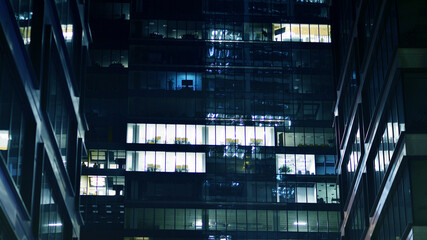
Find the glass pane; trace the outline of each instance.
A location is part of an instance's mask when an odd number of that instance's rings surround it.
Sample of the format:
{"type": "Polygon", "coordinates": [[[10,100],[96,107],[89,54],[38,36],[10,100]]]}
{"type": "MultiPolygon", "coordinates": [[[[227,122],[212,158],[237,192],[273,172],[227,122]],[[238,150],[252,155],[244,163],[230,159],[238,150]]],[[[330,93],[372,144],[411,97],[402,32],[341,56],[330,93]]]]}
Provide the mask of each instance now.
{"type": "Polygon", "coordinates": [[[291,24],[291,37],[293,42],[297,42],[301,41],[300,35],[300,31],[299,24],[291,24]]]}
{"type": "Polygon", "coordinates": [[[185,209],[186,213],[185,224],[185,228],[188,230],[194,230],[196,229],[195,214],[195,209],[185,209]]]}
{"type": "MultiPolygon", "coordinates": [[[[142,152],[138,151],[140,152],[136,152],[136,158],[134,170],[137,171],[147,171],[146,156],[146,152],[142,152]]],[[[149,156],[153,158],[153,156],[151,155],[149,156]]],[[[152,162],[153,163],[154,163],[153,159],[152,162]]]]}
{"type": "Polygon", "coordinates": [[[204,225],[203,222],[203,213],[202,209],[196,209],[195,224],[196,230],[202,230],[204,225]]]}
{"type": "Polygon", "coordinates": [[[316,183],[307,183],[307,202],[310,203],[316,203],[316,183]]]}
{"type": "Polygon", "coordinates": [[[210,230],[216,230],[216,213],[215,209],[208,209],[207,211],[208,215],[209,229],[210,230]]]}
{"type": "Polygon", "coordinates": [[[226,126],[226,145],[236,145],[235,131],[235,127],[233,126],[226,126]]]}
{"type": "Polygon", "coordinates": [[[130,143],[134,143],[134,138],[133,133],[135,124],[127,124],[127,141],[125,142],[130,143]]]}
{"type": "Polygon", "coordinates": [[[159,144],[164,144],[166,139],[166,125],[164,124],[157,124],[156,135],[156,143],[159,144]]]}
{"type": "Polygon", "coordinates": [[[227,213],[226,211],[227,217],[227,230],[231,231],[235,231],[237,226],[236,223],[236,210],[231,209],[227,209],[227,213]]]}
{"type": "Polygon", "coordinates": [[[226,219],[226,210],[224,209],[217,209],[216,212],[216,224],[217,230],[226,230],[226,224],[227,226],[226,219]]]}
{"type": "Polygon", "coordinates": [[[274,146],[274,127],[265,127],[265,134],[266,146],[274,146]]]}
{"type": "Polygon", "coordinates": [[[305,174],[305,155],[301,154],[296,154],[296,173],[299,174],[305,174]]]}
{"type": "Polygon", "coordinates": [[[320,203],[326,203],[326,183],[317,183],[317,202],[320,203]]]}
{"type": "Polygon", "coordinates": [[[161,230],[165,229],[165,210],[162,208],[156,208],[155,211],[155,221],[154,225],[155,229],[157,229],[161,230]]]}
{"type": "Polygon", "coordinates": [[[293,154],[286,154],[285,162],[287,169],[288,174],[295,174],[296,169],[295,160],[295,155],[293,154]]]}
{"type": "Polygon", "coordinates": [[[175,216],[174,209],[167,209],[169,208],[165,209],[165,229],[169,230],[173,230],[175,228],[174,226],[175,220],[175,216]]]}
{"type": "Polygon", "coordinates": [[[307,24],[301,24],[301,41],[304,42],[309,42],[310,40],[309,25],[307,24]]]}
{"type": "Polygon", "coordinates": [[[288,211],[288,231],[292,232],[296,232],[298,229],[297,227],[298,225],[297,212],[295,211],[288,211]]]}
{"type": "Polygon", "coordinates": [[[178,230],[184,230],[185,228],[185,209],[176,209],[175,212],[175,229],[178,230]]]}
{"type": "Polygon", "coordinates": [[[278,225],[279,231],[287,231],[288,228],[287,211],[283,210],[279,210],[278,213],[278,225]]]}
{"type": "Polygon", "coordinates": [[[246,129],[246,146],[255,146],[256,141],[255,136],[255,128],[250,126],[247,126],[246,129]]]}
{"type": "Polygon", "coordinates": [[[300,203],[306,203],[307,201],[306,187],[305,183],[298,183],[297,186],[296,191],[297,189],[297,202],[300,203]]]}
{"type": "Polygon", "coordinates": [[[317,212],[315,211],[308,211],[308,224],[309,232],[317,232],[318,230],[317,212]]]}
{"type": "Polygon", "coordinates": [[[187,140],[186,144],[188,144],[195,145],[196,135],[195,137],[196,131],[195,125],[186,125],[186,129],[187,135],[186,133],[187,140]]]}
{"type": "Polygon", "coordinates": [[[176,155],[176,166],[175,171],[178,172],[186,172],[188,168],[186,166],[185,157],[185,153],[183,153],[177,152],[176,155]]]}
{"type": "Polygon", "coordinates": [[[146,136],[146,140],[148,144],[154,144],[156,141],[156,125],[154,124],[147,124],[146,136]]]}
{"type": "Polygon", "coordinates": [[[156,171],[155,156],[155,152],[151,151],[147,151],[146,154],[146,171],[150,172],[154,172],[156,171]]]}
{"type": "Polygon", "coordinates": [[[319,29],[317,24],[310,24],[310,42],[319,42],[319,33],[318,31],[319,29]]]}
{"type": "Polygon", "coordinates": [[[327,212],[323,211],[319,211],[318,214],[318,220],[319,232],[328,232],[328,223],[327,212]]]}
{"type": "MultiPolygon", "coordinates": [[[[285,155],[283,154],[276,154],[276,170],[278,174],[286,174],[288,173],[288,169],[286,168],[285,159],[285,155]]],[[[289,170],[290,172],[290,169],[289,170]]]]}
{"type": "Polygon", "coordinates": [[[174,172],[175,170],[175,153],[173,152],[167,152],[166,155],[166,172],[174,172]]]}
{"type": "Polygon", "coordinates": [[[307,232],[307,227],[308,229],[307,222],[307,211],[298,211],[298,221],[297,223],[298,227],[298,231],[301,232],[307,232]]]}
{"type": "Polygon", "coordinates": [[[256,211],[257,210],[247,210],[247,219],[248,231],[255,231],[257,230],[256,219],[257,221],[256,211]]]}
{"type": "Polygon", "coordinates": [[[205,144],[205,126],[201,125],[196,125],[196,144],[199,145],[205,144]]]}
{"type": "Polygon", "coordinates": [[[169,144],[173,144],[177,143],[175,141],[175,125],[173,124],[168,124],[166,127],[167,131],[166,129],[166,143],[169,144]]]}
{"type": "Polygon", "coordinates": [[[246,231],[247,229],[247,221],[246,210],[237,210],[237,230],[240,231],[246,231]]]}
{"type": "Polygon", "coordinates": [[[137,139],[137,143],[146,143],[146,124],[139,124],[137,125],[138,127],[138,132],[137,139]]]}
{"type": "Polygon", "coordinates": [[[256,140],[255,145],[258,146],[264,146],[265,144],[265,134],[264,136],[265,131],[264,127],[257,127],[255,128],[256,130],[255,136],[256,140]]]}
{"type": "Polygon", "coordinates": [[[185,125],[178,125],[176,126],[177,130],[176,128],[176,133],[175,144],[186,144],[187,141],[185,133],[185,125]]]}
{"type": "Polygon", "coordinates": [[[239,145],[245,145],[245,127],[243,126],[236,126],[236,144],[239,145]]]}
{"type": "Polygon", "coordinates": [[[225,145],[225,126],[216,126],[216,145],[225,145]]]}
{"type": "Polygon", "coordinates": [[[157,151],[156,154],[156,163],[155,168],[157,172],[165,172],[165,152],[163,152],[157,151]]]}
{"type": "Polygon", "coordinates": [[[328,25],[322,25],[324,24],[320,25],[319,26],[320,42],[330,42],[329,39],[328,29],[328,25]]]}
{"type": "Polygon", "coordinates": [[[197,172],[196,171],[195,167],[196,163],[195,160],[196,156],[197,155],[193,152],[187,152],[186,155],[186,163],[187,171],[191,173],[197,172]]]}
{"type": "Polygon", "coordinates": [[[285,132],[285,146],[289,146],[291,147],[295,146],[295,134],[292,132],[285,132]]]}
{"type": "Polygon", "coordinates": [[[196,172],[201,173],[202,173],[206,172],[205,167],[205,153],[197,153],[196,156],[196,172]]]}
{"type": "Polygon", "coordinates": [[[215,126],[207,126],[207,144],[210,145],[215,145],[215,126]]]}
{"type": "Polygon", "coordinates": [[[126,154],[126,170],[128,171],[132,171],[136,170],[134,165],[133,162],[134,158],[133,160],[133,152],[129,151],[126,154]]]}
{"type": "Polygon", "coordinates": [[[309,175],[314,175],[316,173],[315,170],[315,155],[305,155],[306,165],[306,174],[309,175]]]}
{"type": "Polygon", "coordinates": [[[257,210],[257,231],[267,231],[267,211],[265,210],[257,210]]]}

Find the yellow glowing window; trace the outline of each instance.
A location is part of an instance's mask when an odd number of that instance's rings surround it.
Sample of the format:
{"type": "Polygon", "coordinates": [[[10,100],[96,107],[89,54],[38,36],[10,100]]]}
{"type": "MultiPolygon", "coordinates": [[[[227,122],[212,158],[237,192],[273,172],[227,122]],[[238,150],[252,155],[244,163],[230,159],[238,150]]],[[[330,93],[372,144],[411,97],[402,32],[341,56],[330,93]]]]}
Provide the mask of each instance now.
{"type": "Polygon", "coordinates": [[[328,25],[319,25],[319,32],[320,42],[329,42],[328,25]]]}
{"type": "Polygon", "coordinates": [[[63,24],[62,27],[63,35],[65,40],[67,41],[71,41],[73,37],[73,25],[69,24],[63,24]]]}
{"type": "Polygon", "coordinates": [[[313,42],[319,42],[319,30],[318,25],[312,25],[314,24],[310,25],[310,41],[313,42]]]}
{"type": "Polygon", "coordinates": [[[8,150],[9,135],[9,131],[5,130],[0,130],[0,150],[8,150]]]}

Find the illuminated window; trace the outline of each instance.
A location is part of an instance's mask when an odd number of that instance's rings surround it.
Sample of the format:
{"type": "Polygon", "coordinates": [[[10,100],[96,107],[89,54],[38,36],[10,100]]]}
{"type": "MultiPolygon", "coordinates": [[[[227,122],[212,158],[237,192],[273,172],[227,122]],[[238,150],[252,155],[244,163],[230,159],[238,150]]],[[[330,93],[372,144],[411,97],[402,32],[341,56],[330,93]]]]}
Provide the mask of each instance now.
{"type": "Polygon", "coordinates": [[[314,42],[329,43],[331,42],[330,35],[330,26],[325,24],[321,25],[313,24],[298,24],[294,23],[290,24],[286,23],[287,24],[281,23],[272,23],[273,35],[273,41],[282,41],[305,42],[314,42]]]}
{"type": "Polygon", "coordinates": [[[7,130],[0,130],[0,150],[8,150],[9,136],[9,131],[7,130]]]}
{"type": "Polygon", "coordinates": [[[130,171],[157,172],[171,172],[194,173],[202,173],[206,172],[205,153],[197,152],[174,152],[152,151],[135,151],[137,152],[127,151],[127,170],[130,171]]]}
{"type": "Polygon", "coordinates": [[[62,28],[63,36],[66,42],[72,41],[73,37],[73,25],[71,24],[62,24],[62,28]]]}
{"type": "Polygon", "coordinates": [[[95,195],[106,196],[123,195],[124,185],[124,176],[90,176],[82,175],[80,185],[80,195],[95,195]]]}
{"type": "Polygon", "coordinates": [[[231,145],[254,146],[274,146],[274,127],[254,126],[244,126],[204,125],[166,124],[128,124],[127,131],[127,143],[160,144],[177,144],[200,145],[206,144],[211,145],[231,145]]]}
{"type": "Polygon", "coordinates": [[[307,155],[301,154],[276,154],[276,170],[278,174],[295,174],[314,175],[316,171],[315,162],[315,155],[305,154],[307,155]]]}

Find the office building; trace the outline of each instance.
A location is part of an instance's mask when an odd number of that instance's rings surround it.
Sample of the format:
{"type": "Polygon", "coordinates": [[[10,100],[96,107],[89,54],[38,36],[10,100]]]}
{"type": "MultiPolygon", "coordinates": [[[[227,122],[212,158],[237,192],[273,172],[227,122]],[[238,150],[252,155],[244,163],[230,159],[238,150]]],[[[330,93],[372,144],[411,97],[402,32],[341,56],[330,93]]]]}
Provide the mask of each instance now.
{"type": "Polygon", "coordinates": [[[81,238],[139,239],[338,239],[341,219],[340,191],[335,173],[335,157],[336,147],[333,128],[333,104],[335,97],[332,70],[332,57],[329,14],[329,3],[325,1],[275,0],[237,0],[229,1],[207,0],[138,0],[132,1],[93,1],[90,6],[90,23],[93,35],[91,58],[93,66],[89,69],[85,105],[89,128],[86,141],[89,154],[84,163],[81,179],[81,211],[86,223],[81,238]]]}
{"type": "Polygon", "coordinates": [[[426,213],[426,193],[425,188],[427,164],[426,160],[427,122],[425,101],[427,89],[426,79],[427,75],[426,53],[427,5],[425,1],[408,0],[362,1],[333,1],[333,33],[337,82],[337,102],[335,108],[335,123],[339,153],[337,167],[340,175],[344,213],[341,228],[342,239],[425,239],[427,222],[426,213]]]}
{"type": "Polygon", "coordinates": [[[77,239],[80,235],[80,227],[83,223],[79,210],[79,194],[81,156],[85,154],[84,141],[86,126],[79,104],[82,79],[85,71],[84,67],[88,56],[87,48],[89,35],[82,11],[83,1],[48,1],[28,0],[14,1],[0,0],[0,181],[0,239],[77,239]]]}

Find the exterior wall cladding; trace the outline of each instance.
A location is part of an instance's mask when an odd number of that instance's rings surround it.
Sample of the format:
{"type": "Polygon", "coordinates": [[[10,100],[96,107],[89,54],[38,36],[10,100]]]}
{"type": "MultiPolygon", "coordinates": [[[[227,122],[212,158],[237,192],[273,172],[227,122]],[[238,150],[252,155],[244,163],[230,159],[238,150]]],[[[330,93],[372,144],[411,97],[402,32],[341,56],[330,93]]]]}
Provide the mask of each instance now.
{"type": "Polygon", "coordinates": [[[85,62],[89,55],[87,50],[88,40],[85,36],[89,36],[82,12],[83,3],[71,0],[57,1],[24,0],[16,1],[0,0],[0,217],[0,239],[77,239],[80,235],[80,230],[83,220],[79,212],[79,196],[81,160],[85,150],[84,141],[86,124],[79,107],[81,86],[83,77],[85,62]]]}
{"type": "Polygon", "coordinates": [[[426,228],[427,224],[425,187],[427,166],[426,144],[427,140],[427,108],[426,104],[427,80],[426,48],[427,44],[427,14],[427,2],[411,0],[380,0],[362,1],[333,1],[332,19],[334,43],[338,96],[335,108],[335,123],[339,153],[337,165],[337,170],[340,175],[344,213],[341,228],[342,239],[426,239],[426,228]]]}
{"type": "Polygon", "coordinates": [[[333,104],[335,97],[333,77],[329,14],[329,3],[324,1],[266,0],[202,0],[143,0],[139,1],[91,1],[90,21],[93,37],[91,56],[93,66],[89,69],[85,105],[90,129],[87,133],[88,158],[84,160],[81,181],[81,209],[86,225],[82,232],[82,239],[203,239],[207,240],[268,239],[338,239],[341,220],[340,190],[335,173],[336,149],[333,126],[333,104]]]}

